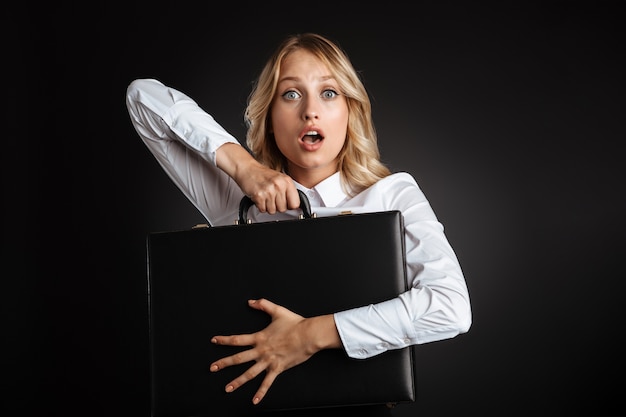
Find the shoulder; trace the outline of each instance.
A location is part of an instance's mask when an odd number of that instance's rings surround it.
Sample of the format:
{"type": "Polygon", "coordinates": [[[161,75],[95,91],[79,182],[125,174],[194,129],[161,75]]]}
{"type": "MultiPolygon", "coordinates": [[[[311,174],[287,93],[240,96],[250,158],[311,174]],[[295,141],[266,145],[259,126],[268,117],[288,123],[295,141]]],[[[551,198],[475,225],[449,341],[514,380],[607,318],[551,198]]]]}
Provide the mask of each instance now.
{"type": "Polygon", "coordinates": [[[396,172],[380,180],[361,193],[361,197],[365,198],[368,201],[376,201],[380,209],[387,210],[404,210],[412,205],[425,202],[426,199],[415,178],[410,174],[406,172],[396,172]]]}
{"type": "Polygon", "coordinates": [[[421,190],[415,178],[410,174],[406,172],[396,172],[380,180],[375,184],[371,188],[387,196],[393,196],[399,193],[417,193],[421,194],[421,190]]]}
{"type": "Polygon", "coordinates": [[[410,174],[406,172],[396,172],[380,180],[345,203],[342,207],[350,207],[353,212],[370,212],[377,211],[398,210],[402,212],[407,220],[411,222],[422,220],[431,220],[435,218],[434,214],[426,197],[419,186],[415,178],[410,174]]]}
{"type": "Polygon", "coordinates": [[[393,184],[398,185],[402,185],[418,187],[417,181],[410,173],[406,172],[397,172],[391,174],[384,178],[380,180],[374,185],[379,185],[384,186],[393,184]]]}
{"type": "Polygon", "coordinates": [[[379,181],[376,185],[380,188],[380,194],[382,198],[384,207],[389,210],[401,210],[406,216],[408,212],[413,212],[417,208],[423,211],[421,215],[429,218],[434,216],[429,201],[417,182],[414,176],[406,172],[397,172],[379,181]]]}

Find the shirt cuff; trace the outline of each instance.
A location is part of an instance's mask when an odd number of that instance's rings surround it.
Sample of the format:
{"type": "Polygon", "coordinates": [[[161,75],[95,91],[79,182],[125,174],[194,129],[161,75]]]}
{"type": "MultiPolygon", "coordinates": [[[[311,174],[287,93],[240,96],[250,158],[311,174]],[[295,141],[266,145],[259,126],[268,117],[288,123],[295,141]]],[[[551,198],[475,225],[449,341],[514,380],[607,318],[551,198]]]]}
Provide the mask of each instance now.
{"type": "Polygon", "coordinates": [[[334,316],[337,328],[345,350],[350,358],[362,359],[374,356],[391,349],[399,349],[413,344],[415,340],[414,330],[409,320],[407,325],[408,314],[401,299],[397,298],[379,303],[335,313],[334,316]]]}

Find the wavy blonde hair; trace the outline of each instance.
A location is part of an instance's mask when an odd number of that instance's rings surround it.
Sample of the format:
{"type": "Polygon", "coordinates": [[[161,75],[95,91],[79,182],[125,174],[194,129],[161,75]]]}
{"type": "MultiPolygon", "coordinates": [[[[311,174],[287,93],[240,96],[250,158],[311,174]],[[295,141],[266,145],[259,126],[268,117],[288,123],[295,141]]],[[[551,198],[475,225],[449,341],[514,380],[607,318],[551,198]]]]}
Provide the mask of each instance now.
{"type": "Polygon", "coordinates": [[[326,65],[338,83],[341,92],[346,98],[349,113],[346,141],[338,156],[338,165],[344,189],[351,196],[367,188],[381,179],[391,174],[390,170],[381,162],[376,133],[371,114],[371,104],[367,91],[347,55],[336,43],[321,35],[312,33],[288,35],[264,66],[248,98],[248,104],[244,113],[244,120],[247,127],[246,144],[256,159],[267,166],[277,170],[285,170],[287,160],[277,147],[272,133],[270,111],[280,76],[281,64],[288,55],[297,50],[303,49],[313,54],[326,65]]]}

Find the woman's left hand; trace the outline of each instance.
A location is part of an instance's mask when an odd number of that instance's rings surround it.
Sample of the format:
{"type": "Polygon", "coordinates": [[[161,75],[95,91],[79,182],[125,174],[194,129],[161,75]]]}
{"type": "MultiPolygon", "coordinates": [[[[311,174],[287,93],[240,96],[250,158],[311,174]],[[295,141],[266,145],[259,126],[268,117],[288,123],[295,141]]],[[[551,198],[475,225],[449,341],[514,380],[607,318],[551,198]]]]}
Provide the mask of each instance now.
{"type": "Polygon", "coordinates": [[[225,388],[226,392],[232,392],[265,371],[266,374],[253,399],[253,404],[258,404],[264,397],[279,374],[306,361],[318,351],[324,348],[335,347],[340,347],[341,343],[334,323],[334,319],[332,315],[305,318],[283,307],[265,299],[249,300],[250,307],[263,311],[271,316],[271,323],[264,329],[256,333],[224,336],[216,336],[211,339],[212,343],[231,346],[251,346],[251,348],[213,362],[210,366],[210,372],[216,372],[227,367],[253,361],[256,362],[238,377],[227,384],[225,388]]]}

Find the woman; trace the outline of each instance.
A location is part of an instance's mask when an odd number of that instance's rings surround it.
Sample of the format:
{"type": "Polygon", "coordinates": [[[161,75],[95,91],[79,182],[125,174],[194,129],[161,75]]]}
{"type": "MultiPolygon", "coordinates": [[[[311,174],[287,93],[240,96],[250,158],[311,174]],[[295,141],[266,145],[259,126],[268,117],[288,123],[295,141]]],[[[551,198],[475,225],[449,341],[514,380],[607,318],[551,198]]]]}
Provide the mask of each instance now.
{"type": "Polygon", "coordinates": [[[265,375],[252,401],[259,404],[279,374],[305,361],[321,349],[343,349],[352,358],[367,358],[393,349],[451,338],[468,331],[472,322],[468,291],[458,260],[426,198],[412,176],[407,173],[392,173],[380,161],[368,94],[346,54],[333,42],[322,36],[309,33],[287,37],[265,65],[251,93],[246,110],[247,143],[252,155],[189,97],[153,79],[134,80],[127,89],[127,106],[136,131],[170,177],[213,226],[231,224],[237,217],[239,202],[244,195],[250,196],[257,208],[248,215],[254,222],[293,218],[299,214],[299,189],[307,195],[316,215],[333,215],[349,208],[353,212],[402,211],[405,225],[407,273],[410,290],[386,302],[316,317],[303,317],[267,299],[250,300],[249,305],[272,316],[271,324],[255,333],[242,335],[216,335],[211,341],[216,344],[251,347],[242,353],[220,359],[209,365],[214,373],[230,366],[248,362],[252,363],[247,371],[226,385],[225,390],[230,393],[265,371],[265,375]]]}

